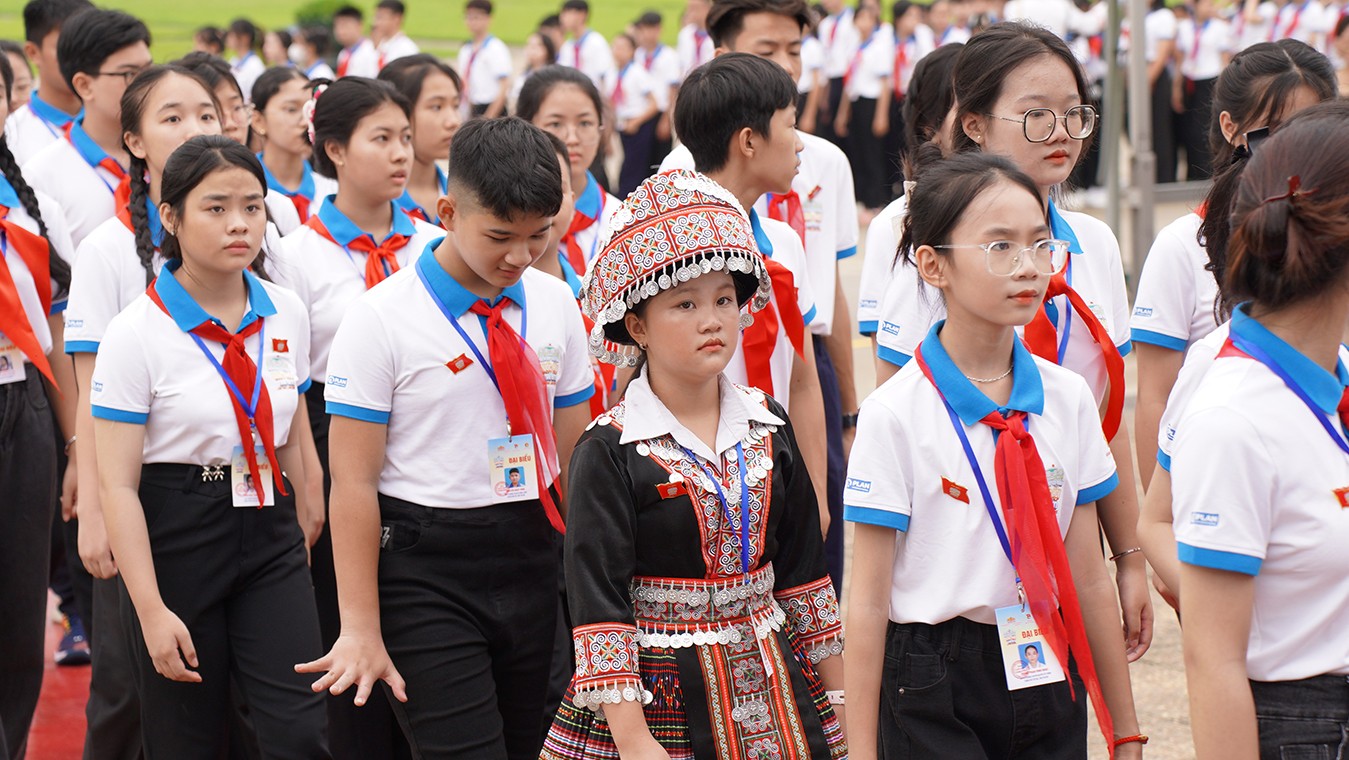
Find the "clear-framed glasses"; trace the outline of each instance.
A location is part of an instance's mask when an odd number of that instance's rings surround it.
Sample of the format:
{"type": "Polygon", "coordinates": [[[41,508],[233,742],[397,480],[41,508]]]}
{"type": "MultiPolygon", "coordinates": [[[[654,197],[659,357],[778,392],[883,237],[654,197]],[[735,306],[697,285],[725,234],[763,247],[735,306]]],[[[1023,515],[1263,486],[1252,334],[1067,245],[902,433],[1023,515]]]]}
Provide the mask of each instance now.
{"type": "Polygon", "coordinates": [[[1070,245],[1067,241],[1055,239],[1043,239],[1028,247],[1022,247],[1011,241],[1003,240],[980,244],[939,245],[932,247],[938,249],[952,249],[979,248],[985,252],[987,269],[992,274],[998,276],[1012,276],[1020,269],[1024,260],[1022,256],[1028,254],[1036,270],[1042,274],[1053,275],[1062,271],[1067,261],[1070,245]]]}
{"type": "Polygon", "coordinates": [[[1096,109],[1090,105],[1078,105],[1067,109],[1062,116],[1047,108],[1036,108],[1028,110],[1021,118],[1012,118],[990,114],[995,118],[1006,121],[1022,123],[1025,140],[1034,143],[1047,142],[1053,134],[1057,122],[1062,121],[1065,131],[1070,138],[1081,140],[1086,139],[1094,132],[1098,117],[1096,109]]]}
{"type": "Polygon", "coordinates": [[[95,74],[100,77],[120,77],[123,81],[124,85],[129,86],[131,82],[145,69],[141,69],[112,71],[96,71],[95,74]]]}

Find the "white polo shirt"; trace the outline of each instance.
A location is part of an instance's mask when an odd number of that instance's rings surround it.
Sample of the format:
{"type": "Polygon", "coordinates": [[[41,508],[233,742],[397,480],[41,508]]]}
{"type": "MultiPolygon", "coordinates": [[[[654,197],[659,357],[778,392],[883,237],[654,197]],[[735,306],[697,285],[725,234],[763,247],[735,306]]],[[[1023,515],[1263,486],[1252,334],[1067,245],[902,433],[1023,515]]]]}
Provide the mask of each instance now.
{"type": "MultiPolygon", "coordinates": [[[[959,617],[992,625],[996,608],[1017,603],[1016,574],[1002,549],[971,466],[940,395],[913,361],[869,396],[862,405],[844,492],[845,520],[896,529],[905,535],[898,542],[892,576],[890,620],[936,624],[959,617]],[[964,489],[965,500],[949,494],[949,484],[964,489]]],[[[999,408],[959,371],[937,339],[940,322],[922,343],[923,356],[960,421],[1001,519],[1002,513],[995,477],[995,441],[992,429],[978,421],[992,412],[1017,409],[1028,413],[1027,426],[1044,466],[1062,535],[1066,535],[1075,511],[1071,507],[1092,503],[1113,491],[1119,485],[1115,464],[1101,429],[1096,402],[1080,376],[1034,356],[1018,341],[1014,341],[1014,386],[1007,406],[999,408]]]]}
{"type": "Polygon", "coordinates": [[[1344,430],[1335,411],[1349,378],[1343,359],[1332,375],[1238,309],[1231,323],[1232,336],[1253,343],[1300,385],[1318,409],[1312,411],[1265,364],[1243,356],[1222,356],[1213,361],[1182,418],[1173,450],[1173,524],[1180,560],[1187,564],[1255,576],[1253,608],[1246,660],[1249,678],[1261,681],[1292,681],[1325,674],[1349,675],[1349,551],[1349,514],[1343,494],[1349,491],[1349,456],[1337,446],[1320,422],[1325,421],[1342,437],[1344,430]]]}
{"type": "MultiPolygon", "coordinates": [[[[1131,349],[1128,302],[1118,244],[1109,227],[1103,222],[1083,213],[1059,210],[1050,206],[1051,235],[1070,242],[1068,281],[1102,323],[1122,355],[1127,355],[1131,349]]],[[[914,267],[898,266],[886,293],[878,332],[878,356],[890,363],[903,366],[933,323],[945,317],[945,310],[940,291],[922,283],[914,267]]],[[[1052,318],[1056,315],[1056,331],[1064,357],[1062,365],[1082,375],[1099,401],[1104,399],[1108,384],[1107,371],[1101,351],[1080,319],[1074,314],[1066,296],[1060,296],[1048,302],[1052,318]]]]}
{"type": "Polygon", "coordinates": [[[1167,399],[1166,406],[1158,424],[1157,461],[1159,466],[1169,472],[1171,468],[1174,444],[1179,422],[1195,392],[1229,335],[1229,322],[1224,322],[1207,335],[1192,344],[1186,354],[1180,371],[1167,399]]]}
{"type": "Polygon", "coordinates": [[[336,74],[326,61],[320,60],[314,62],[310,67],[304,70],[305,75],[309,80],[318,79],[336,79],[336,74]]]}
{"type": "MultiPolygon", "coordinates": [[[[43,308],[34,276],[7,236],[0,236],[0,252],[16,288],[25,315],[44,355],[49,354],[52,347],[52,336],[47,312],[43,308]]],[[[48,228],[47,238],[51,257],[59,257],[69,261],[74,253],[58,208],[52,198],[37,192],[39,210],[48,228]]],[[[24,208],[13,188],[4,176],[0,174],[0,205],[9,208],[5,219],[36,235],[40,235],[40,227],[24,208]]],[[[50,314],[60,313],[67,307],[67,297],[59,292],[55,280],[49,280],[51,303],[50,314]]]]}
{"type": "Polygon", "coordinates": [[[1314,35],[1322,34],[1327,30],[1323,17],[1323,8],[1318,0],[1294,0],[1281,8],[1277,17],[1276,38],[1289,38],[1310,44],[1314,35]]]}
{"type": "MultiPolygon", "coordinates": [[[[467,311],[478,299],[445,272],[436,259],[433,248],[352,304],[334,339],[325,386],[328,413],[388,426],[387,447],[379,485],[380,493],[427,507],[476,508],[494,503],[488,468],[487,440],[507,436],[507,419],[501,395],[470,348],[442,312],[423,283],[424,277],[486,360],[489,356],[483,319],[467,311]],[[462,355],[474,362],[457,373],[446,364],[462,355]]],[[[538,354],[554,409],[587,402],[594,384],[581,313],[569,288],[560,280],[532,268],[503,294],[517,304],[506,309],[506,319],[538,354]]]]}
{"type": "MultiPolygon", "coordinates": [[[[796,303],[808,331],[818,314],[799,237],[787,223],[761,217],[751,210],[751,223],[760,252],[791,271],[796,285],[796,303]]],[[[770,395],[790,411],[790,392],[791,376],[794,362],[799,360],[786,330],[780,327],[770,359],[770,370],[773,386],[770,395]]],[[[742,330],[733,357],[724,372],[731,381],[746,386],[755,387],[749,378],[744,352],[744,335],[742,330]]],[[[766,315],[761,312],[754,315],[754,319],[767,319],[766,315]]],[[[778,309],[777,295],[772,296],[773,308],[778,309]]],[[[759,388],[767,393],[769,389],[759,388]]]]}
{"type": "Polygon", "coordinates": [[[462,46],[458,54],[458,71],[464,79],[467,99],[472,105],[486,106],[495,101],[501,93],[500,87],[502,79],[507,79],[513,74],[513,63],[510,51],[504,42],[492,35],[488,35],[481,43],[476,44],[471,41],[462,46]]]}
{"type": "Polygon", "coordinates": [[[1225,67],[1224,56],[1233,52],[1233,38],[1230,24],[1220,18],[1213,18],[1199,25],[1189,18],[1179,21],[1176,44],[1182,58],[1181,71],[1185,78],[1197,81],[1216,79],[1225,67]]]}
{"type": "MultiPolygon", "coordinates": [[[[147,277],[139,258],[134,233],[121,219],[114,217],[100,225],[80,244],[72,270],[69,305],[65,312],[64,338],[66,354],[97,353],[110,323],[115,316],[146,291],[147,277]]],[[[163,239],[163,227],[155,206],[147,201],[147,212],[152,240],[158,244],[163,239]]],[[[269,224],[263,245],[273,258],[280,246],[280,238],[275,228],[269,224]]],[[[157,248],[150,264],[156,274],[160,273],[164,261],[157,248]]],[[[276,272],[276,260],[270,257],[265,264],[270,277],[276,272]]]]}
{"type": "Polygon", "coordinates": [[[901,95],[908,92],[916,66],[921,59],[935,50],[937,46],[931,29],[923,24],[919,24],[913,33],[900,44],[895,44],[892,68],[898,71],[898,82],[891,81],[891,86],[901,95]]]}
{"type": "Polygon", "coordinates": [[[1266,0],[1258,5],[1256,11],[1260,21],[1252,22],[1246,20],[1240,7],[1237,9],[1234,30],[1237,51],[1243,50],[1257,43],[1268,41],[1271,35],[1273,26],[1276,22],[1279,14],[1279,6],[1271,0],[1266,0]]]}
{"type": "Polygon", "coordinates": [[[71,127],[69,138],[54,141],[42,149],[23,166],[24,179],[36,190],[44,192],[56,201],[64,213],[67,229],[76,248],[97,227],[116,213],[114,195],[120,180],[116,175],[97,165],[109,155],[87,135],[78,123],[71,127]]]}
{"type": "Polygon", "coordinates": [[[891,280],[899,268],[907,266],[896,258],[906,212],[907,197],[899,196],[874,217],[867,230],[862,272],[858,287],[858,300],[856,316],[859,332],[864,335],[874,335],[878,331],[881,315],[881,304],[891,280]]]}
{"type": "Polygon", "coordinates": [[[1130,324],[1132,340],[1182,352],[1217,327],[1214,310],[1218,287],[1213,274],[1205,269],[1208,259],[1205,248],[1198,243],[1197,234],[1204,219],[1190,212],[1160,230],[1145,260],[1139,280],[1130,324]]]}
{"type": "Polygon", "coordinates": [[[1162,8],[1146,14],[1144,27],[1145,37],[1145,60],[1150,63],[1156,60],[1158,53],[1159,43],[1168,40],[1176,40],[1178,25],[1174,12],[1169,8],[1162,8]]]}
{"type": "Polygon", "coordinates": [[[587,185],[576,197],[575,212],[596,219],[595,223],[576,233],[575,238],[583,253],[588,264],[593,261],[600,252],[599,242],[601,230],[608,228],[613,215],[621,207],[622,202],[601,188],[593,176],[586,171],[587,185]]]}
{"type": "Polygon", "coordinates": [[[691,24],[686,24],[680,30],[677,37],[677,49],[682,77],[686,75],[694,68],[711,60],[715,53],[715,45],[706,31],[691,24]]]}
{"type": "MultiPolygon", "coordinates": [[[[92,411],[94,418],[145,425],[144,463],[215,465],[231,462],[234,447],[242,445],[229,390],[212,363],[208,361],[189,331],[211,318],[173,277],[175,265],[162,271],[154,287],[171,314],[166,314],[144,292],[111,322],[95,364],[91,388],[92,411]]],[[[308,388],[308,315],[292,293],[245,272],[250,302],[240,328],[263,318],[262,332],[245,340],[245,350],[256,365],[260,360],[273,416],[274,444],[285,446],[301,394],[308,388]]],[[[218,361],[223,361],[224,347],[215,341],[201,341],[218,361]]]]}
{"type": "Polygon", "coordinates": [[[242,57],[232,57],[229,61],[234,78],[240,87],[246,101],[251,102],[253,86],[267,67],[259,55],[253,51],[249,51],[242,57]]]}
{"type": "Polygon", "coordinates": [[[419,54],[421,50],[414,41],[410,39],[406,33],[401,30],[388,39],[381,42],[377,48],[379,56],[378,61],[380,69],[397,59],[419,54]]]}
{"type": "Polygon", "coordinates": [[[808,93],[815,87],[817,74],[822,75],[825,55],[823,45],[816,36],[808,35],[803,38],[800,52],[801,62],[801,75],[798,81],[798,93],[803,95],[808,93]]]}
{"type": "MultiPolygon", "coordinates": [[[[853,177],[847,157],[838,147],[819,137],[797,130],[803,145],[798,172],[791,185],[801,200],[806,226],[805,247],[807,268],[818,317],[811,327],[812,334],[831,335],[837,277],[837,261],[856,255],[858,235],[853,177]]],[[[660,172],[676,169],[695,170],[692,155],[684,145],[674,147],[661,164],[660,172]]],[[[766,195],[755,203],[755,209],[762,218],[769,219],[768,204],[770,198],[766,195]]]]}
{"type": "Polygon", "coordinates": [[[636,52],[636,59],[652,80],[653,93],[660,111],[665,112],[669,110],[671,89],[681,83],[683,75],[677,51],[659,43],[654,50],[639,48],[636,52]]]}
{"type": "Polygon", "coordinates": [[[263,168],[267,186],[267,192],[265,200],[273,221],[282,235],[290,234],[308,219],[300,217],[299,208],[295,204],[294,197],[298,195],[308,201],[308,215],[316,214],[328,197],[336,194],[338,187],[336,180],[314,172],[309,161],[304,161],[301,183],[297,188],[287,188],[274,176],[263,159],[263,153],[258,153],[258,159],[263,168]]]}
{"type": "Polygon", "coordinates": [[[559,49],[558,58],[559,64],[575,68],[588,76],[598,87],[602,85],[605,77],[615,66],[609,45],[602,35],[592,29],[586,31],[579,40],[567,39],[559,49]]]}
{"type": "Polygon", "coordinates": [[[375,78],[379,72],[380,64],[379,53],[372,42],[367,38],[363,38],[354,45],[339,51],[337,71],[339,76],[360,76],[370,78],[375,78]]]}
{"type": "Polygon", "coordinates": [[[878,27],[867,40],[861,42],[854,53],[845,77],[847,98],[854,101],[860,98],[878,99],[888,83],[895,55],[894,38],[888,27],[878,27]]]}
{"type": "MultiPolygon", "coordinates": [[[[337,242],[333,242],[308,225],[303,225],[282,239],[273,270],[276,281],[294,291],[309,313],[311,334],[310,375],[316,378],[326,378],[328,358],[333,339],[343,318],[352,304],[366,292],[365,271],[368,253],[347,248],[356,238],[368,235],[342,214],[331,201],[319,208],[318,217],[337,242]]],[[[392,233],[406,235],[410,240],[395,254],[400,268],[408,268],[430,243],[443,237],[444,231],[433,225],[418,221],[395,209],[392,233]]]]}
{"type": "Polygon", "coordinates": [[[4,132],[10,150],[19,166],[23,166],[44,147],[53,142],[64,139],[62,131],[74,118],[40,99],[40,92],[34,91],[28,103],[9,114],[4,125],[4,132]]]}
{"type": "Polygon", "coordinates": [[[609,100],[613,107],[619,129],[627,126],[629,122],[641,116],[647,111],[649,95],[654,99],[656,87],[645,69],[634,60],[621,69],[612,69],[606,75],[602,91],[609,100]]]}
{"type": "Polygon", "coordinates": [[[824,47],[825,56],[824,69],[825,76],[830,79],[843,78],[855,51],[860,43],[859,34],[854,21],[854,10],[850,7],[846,7],[837,14],[826,16],[818,25],[817,34],[824,47]]]}

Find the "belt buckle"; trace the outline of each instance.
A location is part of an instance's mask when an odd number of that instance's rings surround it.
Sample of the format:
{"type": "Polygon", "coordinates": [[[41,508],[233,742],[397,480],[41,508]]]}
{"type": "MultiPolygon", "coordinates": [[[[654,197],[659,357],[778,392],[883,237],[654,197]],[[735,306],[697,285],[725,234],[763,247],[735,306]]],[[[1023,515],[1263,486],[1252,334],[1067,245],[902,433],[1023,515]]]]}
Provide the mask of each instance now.
{"type": "Polygon", "coordinates": [[[201,478],[202,482],[221,482],[224,478],[224,465],[207,465],[202,467],[201,478]]]}

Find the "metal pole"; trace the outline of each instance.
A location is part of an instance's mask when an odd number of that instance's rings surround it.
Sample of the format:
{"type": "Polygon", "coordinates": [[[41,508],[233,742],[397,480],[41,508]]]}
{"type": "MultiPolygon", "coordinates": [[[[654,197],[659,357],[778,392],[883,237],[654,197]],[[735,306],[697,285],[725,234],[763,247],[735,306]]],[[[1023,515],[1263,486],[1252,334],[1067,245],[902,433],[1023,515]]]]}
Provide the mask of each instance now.
{"type": "Polygon", "coordinates": [[[1128,89],[1130,140],[1133,151],[1130,204],[1132,210],[1130,285],[1136,284],[1146,252],[1153,240],[1156,160],[1151,129],[1151,93],[1147,78],[1145,18],[1148,12],[1148,0],[1127,0],[1131,39],[1129,52],[1128,89]]]}
{"type": "Polygon", "coordinates": [[[1107,192],[1106,221],[1118,237],[1121,231],[1120,187],[1121,183],[1120,158],[1124,127],[1123,73],[1120,68],[1118,55],[1122,16],[1119,3],[1114,0],[1101,0],[1108,3],[1108,21],[1104,41],[1103,55],[1107,63],[1107,73],[1103,97],[1104,121],[1100,145],[1102,164],[1105,170],[1104,182],[1107,192]]]}

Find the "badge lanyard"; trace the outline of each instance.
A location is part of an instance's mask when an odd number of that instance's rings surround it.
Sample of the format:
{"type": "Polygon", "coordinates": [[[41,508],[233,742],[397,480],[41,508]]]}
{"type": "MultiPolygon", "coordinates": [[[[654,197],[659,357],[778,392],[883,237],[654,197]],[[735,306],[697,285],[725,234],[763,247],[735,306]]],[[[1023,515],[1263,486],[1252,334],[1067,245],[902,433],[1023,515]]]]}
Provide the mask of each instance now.
{"type": "Polygon", "coordinates": [[[1267,353],[1254,344],[1233,332],[1229,337],[1230,342],[1238,349],[1265,366],[1279,378],[1308,408],[1336,444],[1344,453],[1349,454],[1349,441],[1346,441],[1344,435],[1337,431],[1329,419],[1311,399],[1303,388],[1281,367],[1270,358],[1267,353]]]}
{"type": "MultiPolygon", "coordinates": [[[[748,511],[749,499],[747,477],[743,447],[740,442],[735,446],[740,476],[741,490],[739,529],[739,542],[742,574],[749,572],[749,528],[748,511]]],[[[736,523],[731,514],[727,500],[720,481],[702,461],[686,447],[680,446],[681,450],[691,462],[697,466],[711,481],[728,523],[734,528],[736,523]]]]}
{"type": "MultiPolygon", "coordinates": [[[[257,369],[251,402],[245,399],[242,392],[220,363],[214,356],[201,338],[195,334],[189,333],[196,344],[209,361],[225,383],[230,392],[242,407],[251,424],[256,428],[255,418],[262,385],[264,351],[265,343],[265,320],[259,316],[260,325],[259,332],[259,355],[256,363],[257,369]]],[[[245,446],[253,445],[253,441],[241,442],[245,446]]]]}
{"type": "MultiPolygon", "coordinates": [[[[1070,338],[1073,310],[1070,303],[1066,303],[1067,308],[1062,310],[1062,316],[1064,320],[1063,329],[1063,334],[1059,342],[1057,353],[1058,365],[1063,366],[1070,338]]],[[[1068,287],[1072,288],[1072,257],[1070,252],[1065,269],[1065,279],[1068,287]]],[[[1056,317],[1061,313],[1058,307],[1054,305],[1056,317]]],[[[1051,305],[1050,301],[1046,299],[1045,308],[1051,305]]],[[[1052,321],[1057,322],[1057,318],[1052,321]]]]}
{"type": "MultiPolygon", "coordinates": [[[[365,281],[365,275],[362,267],[355,260],[348,246],[346,245],[338,244],[342,249],[355,269],[359,279],[363,284],[365,281]]],[[[389,266],[386,262],[381,265],[384,270],[385,279],[394,273],[390,270],[389,266]]],[[[374,253],[366,253],[368,257],[374,253]]]]}

